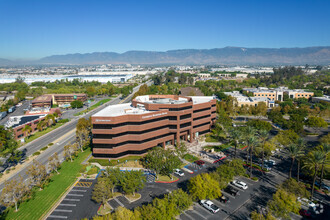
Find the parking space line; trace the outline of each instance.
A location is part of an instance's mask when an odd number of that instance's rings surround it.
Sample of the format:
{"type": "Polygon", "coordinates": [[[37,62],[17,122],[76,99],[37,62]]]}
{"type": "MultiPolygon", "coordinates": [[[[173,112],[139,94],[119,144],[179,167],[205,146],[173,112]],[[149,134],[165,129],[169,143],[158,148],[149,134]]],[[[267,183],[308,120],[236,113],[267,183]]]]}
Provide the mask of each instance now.
{"type": "Polygon", "coordinates": [[[75,207],[77,205],[75,204],[59,204],[59,206],[68,206],[75,207]]]}
{"type": "Polygon", "coordinates": [[[235,196],[231,195],[231,194],[224,191],[222,191],[222,194],[224,194],[234,199],[237,198],[235,196]]]}
{"type": "Polygon", "coordinates": [[[85,195],[77,194],[67,194],[67,196],[77,196],[81,197],[85,195]]]}
{"type": "Polygon", "coordinates": [[[205,209],[206,208],[201,205],[202,204],[196,203],[199,205],[194,207],[197,208],[203,211],[200,211],[206,213],[205,215],[209,215],[210,213],[210,211],[205,209]]]}
{"type": "Polygon", "coordinates": [[[59,209],[55,209],[54,211],[61,212],[72,212],[72,210],[59,209]]]}
{"type": "Polygon", "coordinates": [[[206,218],[195,210],[193,210],[191,211],[198,215],[204,219],[208,219],[206,218]]]}
{"type": "Polygon", "coordinates": [[[113,199],[121,206],[124,207],[124,205],[116,198],[113,199]]]}
{"type": "Polygon", "coordinates": [[[80,199],[69,199],[65,198],[62,200],[71,201],[80,201],[80,199]]]}
{"type": "Polygon", "coordinates": [[[81,192],[86,192],[88,190],[83,190],[73,189],[70,191],[81,192]]]}
{"type": "MultiPolygon", "coordinates": [[[[190,219],[194,220],[194,218],[187,213],[185,212],[182,214],[184,214],[190,219]]],[[[187,209],[187,211],[188,211],[188,210],[187,209]]]]}
{"type": "Polygon", "coordinates": [[[65,216],[61,216],[53,215],[49,215],[49,218],[55,218],[66,219],[69,217],[65,216]]]}

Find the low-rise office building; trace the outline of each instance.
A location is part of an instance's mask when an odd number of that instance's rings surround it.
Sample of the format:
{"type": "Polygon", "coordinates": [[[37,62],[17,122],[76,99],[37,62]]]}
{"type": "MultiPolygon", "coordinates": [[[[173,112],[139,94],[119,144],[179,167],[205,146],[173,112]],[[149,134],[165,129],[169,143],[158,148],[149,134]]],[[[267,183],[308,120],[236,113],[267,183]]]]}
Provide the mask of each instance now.
{"type": "Polygon", "coordinates": [[[224,94],[228,96],[233,96],[231,97],[235,98],[234,104],[237,106],[241,107],[246,106],[252,106],[256,107],[261,102],[265,103],[268,108],[272,108],[275,107],[275,101],[272,99],[266,96],[256,97],[248,97],[242,94],[238,91],[234,91],[232,92],[224,92],[224,94]]]}
{"type": "Polygon", "coordinates": [[[271,89],[264,87],[259,87],[257,88],[243,88],[243,91],[245,91],[248,93],[252,93],[254,97],[266,97],[273,101],[283,101],[284,94],[288,95],[290,99],[307,98],[307,99],[313,96],[314,94],[315,93],[311,92],[301,89],[289,89],[286,87],[271,88],[271,89]]]}
{"type": "Polygon", "coordinates": [[[32,107],[50,107],[53,105],[57,105],[60,107],[69,107],[69,106],[72,101],[79,100],[83,102],[87,101],[87,95],[85,94],[45,94],[35,98],[32,102],[32,107]]]}
{"type": "Polygon", "coordinates": [[[125,104],[111,105],[92,116],[93,150],[93,155],[99,157],[107,157],[116,158],[128,155],[140,155],[146,153],[148,149],[158,146],[164,146],[167,144],[177,144],[181,140],[192,141],[201,134],[209,132],[216,119],[216,99],[211,96],[192,96],[192,97],[173,95],[147,95],[136,97],[131,103],[125,104]]]}

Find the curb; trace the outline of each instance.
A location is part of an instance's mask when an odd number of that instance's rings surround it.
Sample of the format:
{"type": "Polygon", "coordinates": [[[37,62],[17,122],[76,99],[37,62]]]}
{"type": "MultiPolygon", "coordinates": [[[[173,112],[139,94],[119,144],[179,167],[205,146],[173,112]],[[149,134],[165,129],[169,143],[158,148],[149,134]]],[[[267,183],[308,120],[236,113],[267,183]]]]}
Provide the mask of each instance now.
{"type": "Polygon", "coordinates": [[[249,146],[244,146],[246,147],[241,148],[241,150],[243,150],[249,146]]]}
{"type": "Polygon", "coordinates": [[[177,180],[166,182],[168,181],[155,181],[155,183],[173,183],[179,181],[179,177],[177,180]]]}
{"type": "Polygon", "coordinates": [[[223,157],[213,162],[213,164],[214,164],[226,158],[228,156],[223,156],[223,157]]]}
{"type": "MultiPolygon", "coordinates": [[[[265,173],[269,173],[267,172],[266,172],[257,168],[256,168],[252,166],[252,168],[259,171],[265,173]]],[[[251,167],[250,165],[244,164],[242,164],[244,165],[242,166],[251,167]]]]}
{"type": "Polygon", "coordinates": [[[191,174],[195,173],[189,169],[185,167],[182,168],[182,169],[191,174]]]}

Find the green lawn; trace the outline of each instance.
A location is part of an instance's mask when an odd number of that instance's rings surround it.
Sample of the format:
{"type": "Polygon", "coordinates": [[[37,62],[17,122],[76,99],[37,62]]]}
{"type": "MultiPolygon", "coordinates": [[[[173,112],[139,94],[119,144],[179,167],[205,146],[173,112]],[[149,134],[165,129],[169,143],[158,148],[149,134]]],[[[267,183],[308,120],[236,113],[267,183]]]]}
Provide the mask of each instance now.
{"type": "Polygon", "coordinates": [[[22,220],[41,219],[53,206],[70,187],[76,180],[80,169],[82,165],[81,164],[87,157],[91,153],[90,148],[79,154],[79,156],[72,162],[62,162],[62,168],[59,170],[60,174],[56,174],[51,178],[51,182],[41,191],[37,191],[34,198],[28,201],[21,204],[17,213],[14,208],[10,209],[7,216],[5,216],[5,219],[18,219],[22,220]]]}
{"type": "Polygon", "coordinates": [[[205,142],[219,142],[216,138],[212,137],[214,136],[209,134],[207,136],[206,134],[205,142]]]}
{"type": "Polygon", "coordinates": [[[187,153],[187,154],[184,155],[183,158],[184,159],[188,161],[189,162],[193,162],[199,160],[199,158],[193,155],[187,153]]]}
{"type": "Polygon", "coordinates": [[[94,162],[98,163],[102,166],[115,166],[119,164],[123,163],[127,160],[128,161],[136,160],[140,160],[141,156],[126,156],[128,157],[124,157],[119,159],[110,159],[110,164],[108,159],[99,159],[93,158],[89,159],[88,163],[89,162],[91,163],[94,162]]]}
{"type": "Polygon", "coordinates": [[[28,143],[48,133],[61,126],[65,124],[66,123],[58,123],[53,126],[47,128],[41,131],[38,131],[30,136],[31,137],[25,138],[25,143],[28,143]]]}
{"type": "Polygon", "coordinates": [[[112,99],[109,98],[101,100],[92,106],[87,109],[84,110],[75,114],[74,115],[74,116],[78,116],[88,112],[95,109],[96,108],[101,105],[105,103],[110,101],[112,99]]]}

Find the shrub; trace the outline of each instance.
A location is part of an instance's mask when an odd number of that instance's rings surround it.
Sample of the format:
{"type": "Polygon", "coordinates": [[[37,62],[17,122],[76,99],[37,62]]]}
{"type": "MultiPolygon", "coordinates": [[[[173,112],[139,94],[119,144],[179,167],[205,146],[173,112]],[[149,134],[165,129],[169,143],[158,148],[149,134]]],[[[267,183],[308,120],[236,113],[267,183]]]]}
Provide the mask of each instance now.
{"type": "Polygon", "coordinates": [[[255,181],[258,181],[258,177],[252,177],[251,179],[255,181]]]}
{"type": "Polygon", "coordinates": [[[70,103],[70,104],[72,108],[82,108],[83,106],[83,102],[79,100],[76,100],[70,103]]]}
{"type": "Polygon", "coordinates": [[[50,146],[51,146],[54,144],[52,143],[47,144],[50,146]]]}
{"type": "Polygon", "coordinates": [[[99,173],[98,172],[98,167],[94,167],[90,169],[87,173],[87,175],[91,175],[99,173]]]}
{"type": "Polygon", "coordinates": [[[85,172],[88,165],[83,165],[80,170],[80,173],[84,173],[85,172]]]}
{"type": "Polygon", "coordinates": [[[44,147],[39,150],[43,151],[47,149],[49,147],[47,146],[44,147]]]}
{"type": "Polygon", "coordinates": [[[38,151],[36,153],[35,151],[32,155],[34,156],[42,154],[38,151]]]}
{"type": "Polygon", "coordinates": [[[64,123],[69,122],[69,119],[62,119],[57,122],[59,123],[64,123]]]}

